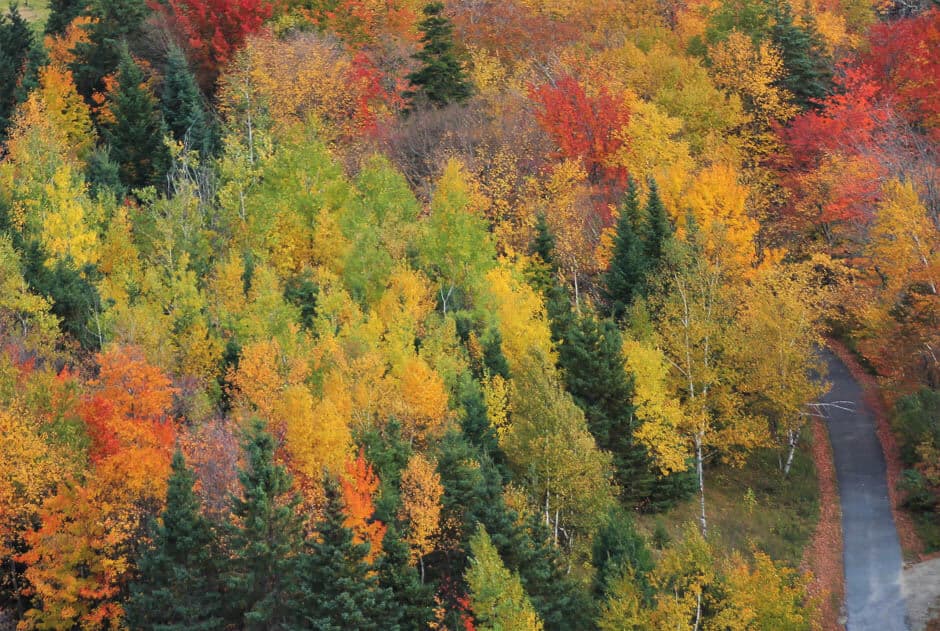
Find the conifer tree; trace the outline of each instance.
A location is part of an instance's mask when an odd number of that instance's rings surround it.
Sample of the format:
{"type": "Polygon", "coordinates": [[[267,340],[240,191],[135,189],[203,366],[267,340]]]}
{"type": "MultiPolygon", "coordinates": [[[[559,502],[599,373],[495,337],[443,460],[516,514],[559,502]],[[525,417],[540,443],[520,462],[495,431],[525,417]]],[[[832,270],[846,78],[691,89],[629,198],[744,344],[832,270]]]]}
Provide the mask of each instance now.
{"type": "Polygon", "coordinates": [[[12,4],[5,15],[0,15],[0,139],[4,136],[17,102],[23,96],[20,86],[21,80],[27,72],[28,61],[34,46],[33,30],[19,12],[17,6],[12,4]]]}
{"type": "Polygon", "coordinates": [[[201,513],[200,502],[193,489],[195,479],[191,470],[187,467],[181,452],[177,451],[172,462],[172,473],[169,479],[166,506],[159,524],[155,526],[152,545],[144,551],[137,563],[140,579],[131,586],[131,596],[125,607],[125,620],[130,628],[141,631],[156,631],[213,630],[222,627],[219,564],[219,550],[211,525],[201,513]]]}
{"type": "Polygon", "coordinates": [[[536,233],[530,246],[532,258],[528,271],[529,284],[541,293],[544,299],[553,341],[560,342],[567,334],[567,329],[572,325],[573,313],[568,292],[559,280],[558,266],[555,254],[555,237],[544,215],[539,214],[535,228],[536,233]]]}
{"type": "Polygon", "coordinates": [[[649,181],[649,192],[645,212],[647,224],[644,236],[648,264],[650,269],[655,267],[662,259],[665,249],[665,243],[673,234],[673,228],[663,203],[659,195],[658,187],[652,177],[649,181]]]}
{"type": "Polygon", "coordinates": [[[90,0],[86,13],[93,20],[84,27],[87,32],[87,41],[81,41],[74,47],[75,59],[71,66],[78,91],[88,100],[94,92],[104,92],[104,78],[117,70],[124,55],[123,51],[138,38],[145,20],[149,12],[146,0],[90,0]]]}
{"type": "Polygon", "coordinates": [[[640,236],[646,227],[646,222],[642,216],[638,191],[635,181],[630,176],[624,200],[617,223],[613,255],[604,279],[604,292],[614,317],[620,319],[635,297],[643,291],[648,265],[644,243],[640,236]]]}
{"type": "Polygon", "coordinates": [[[433,595],[429,584],[421,584],[417,569],[410,564],[410,551],[408,545],[402,540],[394,523],[389,523],[383,541],[383,553],[376,562],[376,570],[379,588],[389,591],[392,600],[388,620],[388,626],[393,628],[396,624],[402,631],[423,631],[428,628],[428,623],[432,616],[433,595]]]}
{"type": "Polygon", "coordinates": [[[596,569],[595,582],[595,593],[602,598],[610,589],[617,578],[625,574],[632,575],[645,595],[650,596],[650,587],[647,576],[654,566],[651,553],[644,538],[637,530],[633,518],[622,508],[618,506],[611,509],[606,522],[594,539],[592,551],[592,563],[596,569]]]}
{"type": "Polygon", "coordinates": [[[443,3],[434,1],[428,4],[423,8],[424,18],[418,25],[422,35],[421,40],[423,47],[413,57],[423,65],[417,70],[406,77],[414,88],[404,94],[411,99],[418,96],[435,106],[443,106],[453,102],[461,103],[471,95],[471,86],[463,67],[454,50],[453,27],[449,19],[443,15],[444,7],[443,3]]]}
{"type": "Polygon", "coordinates": [[[274,460],[275,442],[261,421],[254,421],[244,444],[247,466],[239,472],[241,495],[232,498],[231,512],[235,521],[228,526],[227,546],[232,556],[226,569],[225,582],[229,621],[240,628],[255,630],[292,628],[297,612],[298,557],[302,549],[302,520],[295,510],[300,498],[291,494],[291,478],[287,471],[274,460]]]}
{"type": "Polygon", "coordinates": [[[326,503],[323,520],[316,525],[316,536],[309,541],[301,562],[300,588],[302,592],[298,610],[301,615],[300,627],[325,631],[385,629],[395,631],[398,627],[389,620],[392,614],[391,591],[379,586],[377,578],[365,560],[368,549],[368,543],[358,544],[354,542],[352,531],[344,525],[345,517],[339,485],[332,478],[325,482],[326,503]]]}
{"type": "Polygon", "coordinates": [[[161,107],[167,127],[177,141],[182,142],[187,148],[198,151],[202,157],[208,156],[213,150],[213,136],[210,119],[203,105],[203,100],[194,76],[190,70],[186,56],[178,46],[171,45],[168,54],[165,76],[161,97],[161,107]]]}
{"type": "Polygon", "coordinates": [[[163,140],[166,129],[163,119],[153,96],[144,83],[144,77],[140,68],[125,50],[120,63],[118,79],[120,85],[112,98],[111,109],[114,119],[104,127],[104,136],[110,146],[110,157],[119,164],[121,181],[129,187],[140,187],[158,184],[167,167],[168,153],[163,140]]]}
{"type": "Polygon", "coordinates": [[[491,631],[539,631],[544,627],[524,590],[518,574],[509,571],[504,565],[485,528],[481,525],[470,543],[472,558],[466,574],[466,579],[470,592],[470,603],[479,629],[491,631]]]}
{"type": "Polygon", "coordinates": [[[58,36],[64,34],[69,24],[87,8],[88,0],[49,0],[49,13],[45,27],[45,35],[58,36]]]}
{"type": "Polygon", "coordinates": [[[773,25],[771,29],[771,38],[780,52],[785,71],[778,84],[793,94],[797,103],[804,108],[812,106],[828,94],[832,77],[831,63],[823,42],[812,20],[812,12],[808,12],[801,25],[796,24],[790,2],[783,0],[772,0],[770,13],[773,17],[773,25]]]}

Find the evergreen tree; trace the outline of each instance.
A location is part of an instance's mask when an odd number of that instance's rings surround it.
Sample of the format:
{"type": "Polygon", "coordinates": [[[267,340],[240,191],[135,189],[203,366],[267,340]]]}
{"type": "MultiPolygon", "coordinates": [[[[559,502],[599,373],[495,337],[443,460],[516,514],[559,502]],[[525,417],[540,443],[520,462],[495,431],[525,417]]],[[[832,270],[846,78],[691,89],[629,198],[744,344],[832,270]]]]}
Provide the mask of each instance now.
{"type": "Polygon", "coordinates": [[[131,585],[131,596],[125,607],[125,620],[130,628],[141,631],[155,631],[214,630],[224,626],[221,617],[221,594],[219,588],[219,552],[210,523],[203,517],[199,500],[193,490],[195,479],[191,470],[187,468],[182,453],[177,450],[172,462],[172,473],[169,479],[166,505],[161,522],[155,526],[152,545],[147,548],[138,560],[139,580],[131,585]]]}
{"type": "Polygon", "coordinates": [[[411,444],[402,438],[400,422],[394,418],[390,418],[381,432],[375,428],[361,435],[360,443],[364,446],[367,459],[371,463],[380,482],[379,488],[374,502],[376,519],[387,524],[393,523],[400,506],[400,497],[399,488],[402,474],[413,452],[411,444]]]}
{"type": "Polygon", "coordinates": [[[470,601],[473,612],[480,629],[496,631],[541,631],[543,625],[523,588],[519,575],[508,570],[502,561],[485,528],[481,525],[470,543],[472,558],[470,566],[466,573],[466,579],[470,592],[470,601]]]}
{"type": "Polygon", "coordinates": [[[813,106],[814,102],[825,98],[829,92],[832,78],[831,60],[826,52],[824,42],[816,29],[810,12],[803,18],[804,26],[796,25],[790,3],[785,0],[772,0],[770,13],[774,17],[770,35],[780,53],[785,70],[784,76],[779,80],[779,86],[784,88],[794,95],[796,102],[803,108],[813,106]]]}
{"type": "Polygon", "coordinates": [[[34,47],[34,38],[32,29],[19,12],[17,6],[12,4],[5,15],[0,15],[0,138],[4,137],[17,103],[22,97],[21,80],[27,72],[30,55],[34,47]]]}
{"type": "Polygon", "coordinates": [[[632,574],[646,597],[651,596],[651,588],[647,577],[654,566],[651,553],[644,538],[637,530],[634,521],[628,513],[619,506],[612,508],[605,524],[598,532],[593,542],[592,555],[592,563],[596,569],[595,582],[595,593],[602,598],[609,590],[613,581],[627,573],[632,574]]]}
{"type": "Polygon", "coordinates": [[[161,105],[164,119],[169,130],[177,140],[183,143],[185,147],[198,151],[203,159],[212,153],[214,145],[213,131],[210,122],[210,118],[203,104],[203,99],[184,53],[177,45],[171,45],[168,54],[165,76],[161,97],[161,105]]]}
{"type": "Polygon", "coordinates": [[[624,200],[617,223],[613,254],[610,264],[604,278],[604,294],[614,316],[620,320],[635,297],[643,291],[648,265],[644,243],[640,236],[646,225],[642,217],[638,191],[635,181],[630,176],[624,200]]]}
{"type": "Polygon", "coordinates": [[[78,91],[88,100],[94,92],[103,92],[105,88],[103,79],[118,69],[127,46],[133,44],[140,34],[149,11],[145,0],[91,0],[85,13],[93,19],[85,28],[87,32],[87,41],[78,42],[73,50],[75,59],[71,66],[78,91]]]}
{"type": "Polygon", "coordinates": [[[241,495],[232,498],[233,523],[228,525],[227,546],[231,555],[225,576],[226,597],[229,621],[239,627],[250,630],[268,630],[292,628],[297,611],[298,559],[303,546],[302,521],[296,510],[300,498],[290,494],[291,478],[285,469],[274,462],[275,439],[266,432],[262,422],[254,421],[244,444],[248,466],[239,472],[241,495]]]}
{"type": "Polygon", "coordinates": [[[422,64],[420,68],[406,77],[414,89],[404,93],[406,97],[413,98],[419,95],[429,103],[439,107],[454,102],[461,103],[471,95],[471,85],[454,50],[453,27],[450,21],[443,15],[444,5],[440,2],[431,2],[423,8],[424,18],[418,25],[421,32],[422,49],[412,56],[422,64]]]}
{"type": "Polygon", "coordinates": [[[464,436],[483,453],[501,462],[502,458],[502,453],[499,447],[496,431],[489,419],[483,393],[479,383],[470,373],[466,373],[461,377],[460,388],[460,402],[463,409],[463,415],[461,419],[461,428],[464,436]]]}
{"type": "Polygon", "coordinates": [[[169,159],[163,139],[166,130],[163,119],[153,96],[144,84],[144,77],[140,68],[131,58],[126,49],[120,63],[118,79],[120,85],[112,98],[111,109],[114,119],[104,127],[104,136],[110,146],[110,157],[119,164],[122,183],[132,188],[158,184],[165,172],[169,159]]]}
{"type": "Polygon", "coordinates": [[[600,447],[612,453],[615,470],[615,477],[625,502],[637,507],[649,498],[656,477],[646,449],[634,440],[636,421],[633,403],[633,385],[626,371],[622,351],[622,336],[614,323],[609,321],[599,322],[588,313],[576,321],[559,347],[559,364],[563,371],[566,388],[585,414],[589,429],[600,447]]]}
{"type": "Polygon", "coordinates": [[[383,541],[383,553],[376,562],[376,570],[379,588],[384,589],[390,593],[392,601],[388,619],[389,628],[397,625],[402,631],[425,631],[433,613],[433,594],[429,584],[422,584],[416,568],[410,564],[410,551],[408,545],[401,539],[394,523],[389,523],[383,541]]]}
{"type": "Polygon", "coordinates": [[[647,260],[649,264],[649,269],[654,268],[662,260],[666,241],[673,236],[673,228],[663,203],[659,195],[658,187],[652,178],[648,181],[650,189],[645,211],[647,224],[644,236],[647,260]]]}
{"type": "Polygon", "coordinates": [[[379,586],[377,578],[365,560],[369,545],[354,543],[352,531],[344,525],[345,516],[339,485],[335,480],[329,479],[325,483],[326,501],[323,519],[316,525],[316,536],[307,545],[302,560],[300,612],[302,619],[298,624],[302,628],[330,631],[385,629],[394,631],[400,628],[389,619],[393,616],[390,590],[379,586]]]}
{"type": "Polygon", "coordinates": [[[535,228],[536,233],[530,246],[532,257],[527,273],[529,284],[543,295],[553,340],[557,343],[566,337],[568,328],[572,325],[573,315],[569,294],[559,280],[558,265],[555,256],[555,237],[543,213],[539,214],[535,228]]]}
{"type": "Polygon", "coordinates": [[[64,34],[70,23],[84,11],[87,9],[88,0],[49,0],[49,13],[45,27],[45,35],[58,36],[64,34]]]}

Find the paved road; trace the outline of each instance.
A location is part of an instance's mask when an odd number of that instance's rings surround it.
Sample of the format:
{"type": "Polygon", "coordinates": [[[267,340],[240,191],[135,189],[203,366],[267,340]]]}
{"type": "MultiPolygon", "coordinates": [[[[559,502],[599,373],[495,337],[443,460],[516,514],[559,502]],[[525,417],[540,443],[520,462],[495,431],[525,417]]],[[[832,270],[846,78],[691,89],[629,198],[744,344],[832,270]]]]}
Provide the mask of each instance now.
{"type": "Polygon", "coordinates": [[[902,557],[898,537],[889,504],[884,456],[875,431],[874,415],[864,402],[861,388],[840,360],[826,350],[831,388],[826,401],[852,401],[855,407],[854,411],[831,410],[828,425],[841,501],[846,589],[847,631],[906,631],[906,609],[901,586],[902,557]]]}

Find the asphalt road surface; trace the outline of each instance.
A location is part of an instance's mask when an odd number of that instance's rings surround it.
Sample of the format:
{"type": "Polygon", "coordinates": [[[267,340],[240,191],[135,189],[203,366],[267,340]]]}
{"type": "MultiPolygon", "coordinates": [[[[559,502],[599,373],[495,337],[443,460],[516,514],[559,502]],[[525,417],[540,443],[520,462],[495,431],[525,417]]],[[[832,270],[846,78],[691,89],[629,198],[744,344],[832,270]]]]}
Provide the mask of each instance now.
{"type": "Polygon", "coordinates": [[[865,404],[861,388],[841,361],[830,352],[825,351],[832,387],[825,401],[851,401],[855,411],[829,409],[827,423],[832,446],[841,502],[846,592],[847,631],[907,631],[906,608],[901,586],[902,558],[900,546],[889,503],[885,459],[876,433],[874,414],[865,404]]]}

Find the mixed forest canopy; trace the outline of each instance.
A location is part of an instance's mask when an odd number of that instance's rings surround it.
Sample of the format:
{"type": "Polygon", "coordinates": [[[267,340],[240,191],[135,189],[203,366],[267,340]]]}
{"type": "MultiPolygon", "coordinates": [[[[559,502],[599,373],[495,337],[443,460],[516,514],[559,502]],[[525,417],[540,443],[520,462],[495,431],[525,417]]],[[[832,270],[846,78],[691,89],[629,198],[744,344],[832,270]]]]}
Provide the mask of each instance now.
{"type": "MultiPolygon", "coordinates": [[[[48,0],[41,8],[10,4],[0,20],[0,613],[21,629],[439,629],[462,630],[813,629],[819,603],[804,567],[759,539],[730,550],[715,530],[710,485],[762,461],[783,489],[802,467],[812,409],[828,389],[819,349],[829,334],[847,342],[881,382],[891,403],[905,467],[903,494],[929,545],[940,546],[940,8],[926,0],[473,0],[48,0]],[[690,518],[670,530],[661,519],[685,507],[690,518]]],[[[750,487],[738,509],[751,511],[757,501],[750,487]]]]}

